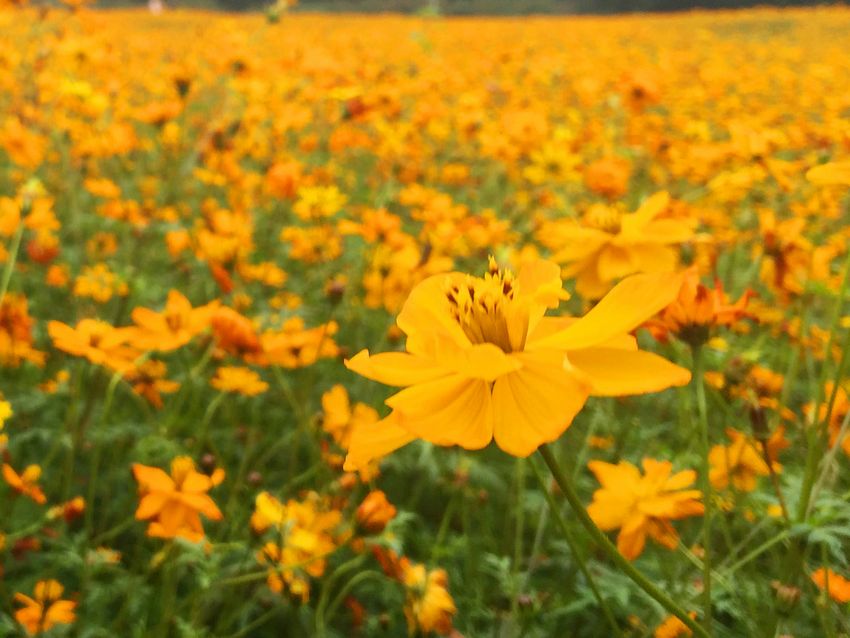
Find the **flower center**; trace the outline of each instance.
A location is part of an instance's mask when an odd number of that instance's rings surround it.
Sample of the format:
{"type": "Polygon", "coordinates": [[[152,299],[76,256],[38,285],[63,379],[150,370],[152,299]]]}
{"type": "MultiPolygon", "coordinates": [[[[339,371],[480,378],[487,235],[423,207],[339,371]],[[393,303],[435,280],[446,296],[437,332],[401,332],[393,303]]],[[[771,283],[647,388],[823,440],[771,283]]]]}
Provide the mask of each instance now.
{"type": "Polygon", "coordinates": [[[491,343],[497,346],[505,352],[513,352],[506,315],[506,311],[514,299],[515,291],[513,276],[510,271],[499,269],[491,257],[488,273],[483,278],[467,277],[465,283],[452,285],[446,293],[450,304],[452,316],[473,344],[491,343]]]}

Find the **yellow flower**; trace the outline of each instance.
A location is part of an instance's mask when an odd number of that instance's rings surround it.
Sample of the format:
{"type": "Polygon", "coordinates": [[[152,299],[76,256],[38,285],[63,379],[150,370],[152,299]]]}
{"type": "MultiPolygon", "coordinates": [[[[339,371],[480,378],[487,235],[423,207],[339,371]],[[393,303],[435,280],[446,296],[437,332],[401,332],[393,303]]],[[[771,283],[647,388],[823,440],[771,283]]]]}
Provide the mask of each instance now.
{"type": "Polygon", "coordinates": [[[256,372],[244,367],[225,366],[218,368],[214,376],[210,382],[213,387],[223,392],[233,392],[248,396],[255,396],[263,393],[269,388],[268,383],[264,382],[256,372]]]}
{"type": "Polygon", "coordinates": [[[371,407],[359,402],[352,405],[344,386],[337,384],[321,396],[323,415],[322,427],[342,448],[347,450],[350,444],[351,434],[353,430],[364,424],[373,424],[379,420],[378,413],[371,407]]]}
{"type": "MultiPolygon", "coordinates": [[[[770,470],[760,444],[755,440],[730,428],[725,431],[733,443],[727,446],[717,445],[712,447],[709,453],[710,479],[712,486],[718,489],[726,489],[731,481],[737,491],[752,492],[756,487],[758,476],[769,476],[770,470]]],[[[783,447],[788,447],[783,437],[784,428],[779,427],[767,442],[768,451],[771,455],[771,462],[776,473],[781,472],[781,466],[774,458],[783,447]]]]}
{"type": "Polygon", "coordinates": [[[669,521],[703,514],[704,506],[699,500],[703,494],[698,490],[686,490],[696,479],[696,473],[691,470],[682,471],[670,476],[673,464],[647,458],[642,461],[644,475],[631,463],[622,461],[616,465],[599,461],[590,462],[588,466],[603,487],[593,494],[593,500],[586,510],[598,527],[604,531],[620,529],[617,541],[618,550],[628,559],[634,559],[643,552],[647,535],[664,546],[673,549],[678,544],[678,536],[669,521]]]}
{"type": "Polygon", "coordinates": [[[487,276],[478,278],[456,272],[427,278],[412,291],[396,323],[407,336],[406,351],[371,355],[364,349],[345,364],[351,369],[373,380],[406,388],[385,401],[393,413],[376,424],[359,426],[353,433],[345,470],[355,470],[419,437],[438,445],[480,449],[495,439],[499,447],[513,456],[527,457],[542,444],[559,438],[590,395],[615,396],[653,392],[689,382],[691,373],[651,353],[639,351],[629,332],[670,302],[678,292],[680,277],[671,275],[635,276],[621,283],[587,315],[579,319],[544,317],[547,308],[555,308],[564,297],[557,264],[540,260],[526,263],[516,277],[491,262],[487,276]]]}
{"type": "Polygon", "coordinates": [[[660,192],[647,199],[635,213],[622,214],[614,207],[601,204],[591,207],[580,225],[569,220],[552,222],[544,225],[539,234],[540,241],[554,250],[553,261],[565,264],[565,276],[576,276],[578,292],[589,299],[599,299],[609,290],[613,282],[633,273],[666,272],[675,268],[679,256],[672,245],[687,241],[693,237],[692,225],[682,220],[660,217],[670,204],[667,192],[660,192]]]}

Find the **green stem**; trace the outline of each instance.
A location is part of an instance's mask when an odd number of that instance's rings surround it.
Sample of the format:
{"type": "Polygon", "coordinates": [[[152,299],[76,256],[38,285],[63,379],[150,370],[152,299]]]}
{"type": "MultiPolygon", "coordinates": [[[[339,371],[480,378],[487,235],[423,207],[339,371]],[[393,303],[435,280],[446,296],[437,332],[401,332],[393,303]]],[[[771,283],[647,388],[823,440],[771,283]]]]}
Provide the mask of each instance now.
{"type": "Polygon", "coordinates": [[[703,498],[705,510],[703,520],[702,532],[703,556],[702,560],[703,568],[703,621],[707,634],[712,635],[712,603],[711,586],[712,582],[711,535],[713,512],[713,497],[710,479],[710,464],[709,460],[710,448],[707,406],[705,391],[703,351],[701,346],[693,346],[692,350],[693,360],[693,379],[696,395],[699,419],[702,469],[701,471],[703,498]]]}
{"type": "Polygon", "coordinates": [[[691,618],[688,613],[633,566],[617,549],[600,529],[596,525],[587,513],[571,482],[562,470],[548,446],[544,444],[540,446],[539,451],[559,487],[579,520],[596,544],[620,569],[628,577],[648,595],[670,613],[679,618],[694,634],[703,638],[711,638],[705,629],[691,618]]]}
{"type": "Polygon", "coordinates": [[[542,473],[535,463],[530,463],[532,470],[546,499],[551,514],[560,527],[566,542],[581,572],[589,586],[613,632],[613,636],[623,636],[619,626],[611,610],[596,583],[594,578],[589,569],[583,555],[580,551],[573,535],[560,511],[556,502],[542,473]]]}
{"type": "Polygon", "coordinates": [[[0,283],[0,307],[5,299],[17,259],[22,239],[24,228],[23,220],[21,221],[14,237],[11,250],[7,261],[3,271],[2,280],[0,283]]]}

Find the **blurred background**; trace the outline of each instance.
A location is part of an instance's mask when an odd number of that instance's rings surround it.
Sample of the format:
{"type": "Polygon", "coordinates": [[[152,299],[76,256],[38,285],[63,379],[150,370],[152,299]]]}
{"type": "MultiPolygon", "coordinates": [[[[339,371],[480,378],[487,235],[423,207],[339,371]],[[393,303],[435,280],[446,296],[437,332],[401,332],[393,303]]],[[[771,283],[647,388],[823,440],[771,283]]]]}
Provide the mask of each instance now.
{"type": "MultiPolygon", "coordinates": [[[[761,6],[811,6],[825,4],[820,0],[782,0],[767,2],[763,0],[300,0],[296,9],[302,11],[388,12],[401,13],[436,13],[448,15],[478,15],[485,14],[508,15],[547,14],[607,14],[628,12],[679,11],[697,8],[713,9],[761,6]]],[[[165,5],[171,7],[197,7],[218,8],[234,11],[246,11],[258,9],[269,4],[268,0],[173,0],[165,5]]],[[[147,0],[100,0],[97,4],[104,7],[142,5],[146,4],[147,0]]]]}

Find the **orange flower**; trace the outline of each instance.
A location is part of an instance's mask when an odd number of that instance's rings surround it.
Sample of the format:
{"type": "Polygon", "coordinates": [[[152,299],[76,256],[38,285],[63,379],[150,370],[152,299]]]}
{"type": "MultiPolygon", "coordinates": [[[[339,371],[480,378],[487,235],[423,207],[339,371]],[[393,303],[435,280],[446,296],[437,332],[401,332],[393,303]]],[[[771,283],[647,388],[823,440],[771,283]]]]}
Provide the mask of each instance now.
{"type": "Polygon", "coordinates": [[[126,328],[116,328],[105,322],[94,319],[83,319],[73,328],[58,321],[49,321],[48,332],[56,348],[73,355],[85,357],[93,363],[107,367],[118,372],[126,372],[133,368],[133,362],[139,353],[126,345],[133,332],[126,328]]]}
{"type": "Polygon", "coordinates": [[[696,473],[690,469],[671,475],[672,463],[645,458],[642,463],[645,472],[643,476],[636,466],[622,460],[616,465],[599,461],[591,461],[588,466],[603,487],[593,494],[593,501],[587,508],[588,513],[600,529],[607,531],[620,528],[617,543],[619,551],[630,560],[638,557],[643,551],[647,535],[669,549],[674,549],[679,541],[678,535],[669,521],[703,514],[705,506],[698,500],[703,496],[699,490],[686,490],[696,479],[696,473]]]}
{"type": "Polygon", "coordinates": [[[625,194],[628,188],[631,170],[628,160],[620,157],[606,157],[594,161],[586,167],[584,175],[585,184],[591,190],[610,199],[615,199],[625,194]]]}
{"type": "Polygon", "coordinates": [[[9,464],[3,464],[2,469],[2,476],[12,489],[21,494],[30,498],[35,502],[39,504],[44,504],[47,500],[45,495],[38,484],[42,471],[39,465],[28,465],[19,476],[9,464]]]}
{"type": "Polygon", "coordinates": [[[159,409],[163,408],[162,394],[170,394],[177,391],[180,387],[180,383],[164,378],[167,373],[167,367],[164,362],[155,360],[148,360],[125,375],[125,380],[130,383],[134,392],[148,400],[150,404],[159,409]]]}
{"type": "Polygon", "coordinates": [[[264,393],[269,387],[268,383],[264,382],[256,372],[244,367],[225,366],[218,368],[210,383],[215,388],[223,392],[229,392],[241,394],[245,396],[255,396],[264,393]]]}
{"type": "Polygon", "coordinates": [[[236,355],[261,352],[262,347],[253,323],[247,318],[230,308],[226,307],[218,307],[214,313],[211,320],[212,327],[218,346],[227,352],[236,355]]]}
{"type": "Polygon", "coordinates": [[[457,610],[451,595],[448,591],[448,577],[446,571],[442,569],[426,570],[425,566],[420,564],[412,564],[403,558],[402,563],[402,581],[408,593],[404,610],[410,633],[414,633],[418,630],[425,634],[432,632],[442,635],[449,635],[453,630],[452,619],[457,610]]]}
{"type": "Polygon", "coordinates": [[[195,542],[202,540],[204,533],[199,513],[212,520],[221,520],[223,516],[213,499],[205,493],[224,481],[224,470],[218,469],[209,476],[197,472],[191,457],[181,456],[174,459],[171,464],[171,477],[159,468],[136,464],[132,466],[135,479],[139,483],[141,499],[135,515],[138,520],[151,520],[146,533],[151,537],[170,538],[180,537],[195,542]]]}
{"type": "Polygon", "coordinates": [[[821,567],[810,575],[812,580],[820,590],[828,589],[829,596],[835,601],[842,604],[850,602],[850,581],[832,570],[821,567]]]}
{"type": "Polygon", "coordinates": [[[733,304],[730,304],[720,282],[716,280],[714,289],[707,288],[699,280],[699,273],[697,267],[690,267],[685,272],[682,287],[676,300],[659,313],[658,317],[647,322],[646,326],[659,341],[666,342],[670,334],[674,334],[688,343],[699,344],[703,343],[709,338],[711,328],[718,326],[730,326],[742,318],[749,316],[745,308],[752,293],[749,289],[733,304]]]}
{"type": "Polygon", "coordinates": [[[49,630],[54,626],[60,624],[72,624],[76,618],[75,614],[76,602],[61,599],[64,588],[57,580],[44,580],[36,583],[34,590],[34,599],[17,592],[14,597],[15,601],[24,605],[21,609],[15,612],[15,618],[24,628],[28,635],[35,635],[49,630]]]}
{"type": "Polygon", "coordinates": [[[384,492],[380,490],[375,490],[370,492],[356,510],[356,517],[358,522],[362,528],[371,533],[380,533],[386,526],[395,516],[397,512],[396,508],[389,502],[384,492]]]}
{"type": "Polygon", "coordinates": [[[135,308],[132,313],[132,319],[138,328],[133,334],[132,340],[135,346],[144,350],[172,351],[188,343],[196,336],[209,327],[214,313],[218,307],[217,301],[193,309],[187,298],[174,289],[169,292],[165,308],[161,313],[142,307],[135,308]]]}
{"type": "MultiPolygon", "coordinates": [[[[654,633],[654,638],[680,638],[692,635],[692,631],[676,616],[668,616],[662,624],[657,627],[654,633]]],[[[692,619],[696,619],[696,612],[690,612],[689,615],[692,619]]]]}

